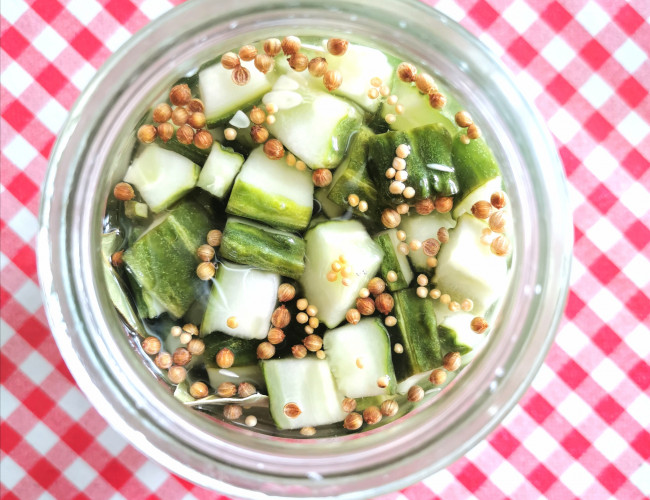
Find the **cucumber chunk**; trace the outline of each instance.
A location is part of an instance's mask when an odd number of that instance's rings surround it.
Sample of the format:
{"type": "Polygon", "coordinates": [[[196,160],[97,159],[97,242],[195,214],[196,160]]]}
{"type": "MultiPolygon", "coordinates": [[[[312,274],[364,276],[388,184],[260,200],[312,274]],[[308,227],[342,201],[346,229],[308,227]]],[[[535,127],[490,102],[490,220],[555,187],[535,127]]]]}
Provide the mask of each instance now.
{"type": "Polygon", "coordinates": [[[309,303],[315,305],[318,310],[318,318],[330,328],[334,328],[343,320],[348,309],[352,307],[360,291],[378,271],[382,258],[382,250],[369,236],[361,222],[349,220],[350,221],[330,221],[319,224],[308,231],[305,236],[306,246],[306,263],[304,272],[300,280],[309,303]],[[328,281],[327,276],[332,269],[332,263],[339,260],[340,256],[344,257],[352,272],[349,278],[349,286],[342,285],[342,275],[338,274],[335,282],[328,281]]]}
{"type": "Polygon", "coordinates": [[[228,213],[245,217],[264,222],[279,229],[296,230],[303,230],[308,226],[313,210],[313,197],[314,187],[310,173],[306,171],[302,172],[289,166],[282,160],[272,160],[267,157],[261,147],[253,151],[244,163],[240,172],[235,181],[226,209],[228,213]],[[286,188],[291,185],[291,189],[286,188]]]}
{"type": "Polygon", "coordinates": [[[269,329],[271,316],[276,303],[277,292],[280,282],[280,277],[276,274],[226,262],[221,262],[216,275],[201,326],[201,334],[206,335],[216,331],[223,332],[235,337],[246,339],[262,339],[266,337],[269,329]],[[227,323],[229,318],[235,318],[237,326],[233,328],[229,327],[227,323]]]}
{"type": "Polygon", "coordinates": [[[327,197],[333,202],[346,209],[350,208],[348,200],[349,195],[355,194],[369,206],[365,212],[361,212],[358,206],[353,208],[354,214],[362,217],[379,218],[378,194],[375,186],[367,170],[368,140],[375,135],[370,129],[364,127],[353,137],[347,156],[335,171],[332,181],[328,189],[327,197]]]}
{"type": "Polygon", "coordinates": [[[214,143],[210,153],[200,173],[197,186],[205,190],[220,199],[223,199],[231,188],[235,178],[244,163],[244,159],[242,155],[234,152],[229,148],[225,148],[218,143],[214,143]]]}
{"type": "Polygon", "coordinates": [[[131,247],[125,251],[123,258],[128,270],[146,294],[160,303],[171,314],[176,317],[181,317],[200,294],[203,282],[196,276],[196,268],[198,261],[195,250],[205,241],[205,236],[211,228],[211,222],[205,210],[194,202],[184,201],[155,221],[131,247]]]}
{"type": "Polygon", "coordinates": [[[393,363],[398,383],[412,376],[435,368],[441,364],[442,356],[434,307],[434,300],[429,297],[423,298],[418,297],[415,289],[410,288],[395,292],[393,296],[395,302],[394,314],[397,319],[397,326],[390,331],[392,343],[400,343],[403,347],[403,352],[399,354],[393,353],[393,363]]]}
{"type": "Polygon", "coordinates": [[[273,81],[273,72],[263,74],[255,68],[253,61],[242,61],[241,65],[250,72],[250,78],[246,85],[240,86],[233,82],[231,76],[232,71],[224,68],[220,62],[208,67],[201,69],[198,75],[200,94],[205,107],[205,114],[209,127],[214,127],[224,122],[234,115],[238,110],[248,107],[258,101],[267,92],[271,89],[273,81]]]}
{"type": "MultiPolygon", "coordinates": [[[[407,244],[414,239],[423,242],[430,238],[437,239],[438,230],[442,227],[449,229],[455,227],[456,222],[449,213],[432,212],[431,214],[425,215],[420,215],[411,213],[407,216],[402,217],[399,228],[405,231],[407,244]]],[[[417,251],[409,251],[408,258],[414,270],[421,273],[427,273],[432,270],[427,264],[427,256],[421,249],[417,251]]]]}
{"type": "Polygon", "coordinates": [[[328,187],[316,189],[314,197],[320,205],[323,214],[330,219],[335,219],[340,217],[346,212],[345,208],[335,203],[328,198],[328,187]]]}
{"type": "Polygon", "coordinates": [[[166,309],[163,303],[158,300],[148,291],[142,288],[133,277],[129,273],[129,281],[131,290],[132,290],[138,314],[143,318],[152,319],[157,317],[166,312],[166,309]]]}
{"type": "Polygon", "coordinates": [[[460,139],[461,133],[459,133],[453,138],[451,154],[452,163],[456,172],[459,189],[457,199],[461,200],[471,192],[475,190],[489,181],[501,176],[499,167],[491,150],[483,138],[472,140],[466,145],[460,139]]]}
{"type": "Polygon", "coordinates": [[[272,418],[279,429],[296,429],[307,426],[316,426],[330,424],[341,421],[345,418],[346,414],[341,407],[341,403],[344,397],[336,386],[327,360],[321,360],[313,358],[287,359],[263,361],[261,364],[270,400],[270,410],[272,418]],[[291,418],[286,415],[284,409],[290,403],[297,405],[301,413],[296,418],[291,418]]]}
{"type": "Polygon", "coordinates": [[[129,183],[136,187],[141,196],[153,212],[157,213],[162,211],[181,198],[196,185],[200,171],[200,167],[180,154],[165,149],[153,144],[144,148],[140,155],[136,157],[125,174],[124,181],[129,183]]]}
{"type": "Polygon", "coordinates": [[[336,168],[342,160],[347,150],[352,134],[360,128],[362,120],[362,114],[351,104],[341,99],[324,92],[303,88],[299,91],[274,91],[274,95],[282,92],[294,94],[301,92],[303,99],[301,104],[285,109],[281,109],[275,114],[276,119],[275,123],[268,125],[269,131],[281,141],[290,150],[301,159],[312,169],[326,168],[331,169],[336,168]]]}
{"type": "Polygon", "coordinates": [[[366,318],[355,325],[351,324],[326,332],[323,339],[323,343],[329,364],[337,386],[346,397],[357,398],[393,394],[396,386],[396,380],[391,357],[391,344],[387,332],[379,318],[366,318]],[[385,387],[380,387],[379,380],[386,383],[385,387]]]}
{"type": "Polygon", "coordinates": [[[482,342],[486,334],[478,334],[471,329],[470,324],[475,315],[467,313],[457,312],[446,316],[443,321],[439,323],[438,329],[443,355],[449,352],[458,352],[462,355],[467,354],[482,342]]]}
{"type": "Polygon", "coordinates": [[[405,202],[414,202],[421,199],[431,198],[437,195],[446,196],[454,195],[458,190],[458,186],[451,160],[451,137],[448,131],[440,124],[432,124],[405,131],[394,131],[374,136],[369,139],[368,159],[369,173],[384,203],[395,206],[405,202]],[[410,147],[410,153],[406,159],[406,172],[408,176],[404,184],[411,187],[415,190],[414,197],[407,199],[401,194],[391,194],[389,189],[394,180],[386,177],[386,170],[392,166],[396,153],[396,149],[401,143],[410,147]]]}
{"type": "Polygon", "coordinates": [[[228,334],[216,332],[204,338],[205,349],[203,355],[204,362],[207,367],[218,367],[216,363],[216,356],[222,349],[227,348],[233,352],[234,356],[234,360],[233,367],[247,366],[257,364],[258,361],[256,351],[259,342],[255,340],[251,340],[234,337],[228,334]]]}
{"type": "Polygon", "coordinates": [[[304,270],[305,244],[303,239],[294,234],[268,227],[236,217],[230,217],[227,221],[223,234],[220,250],[220,256],[237,263],[249,265],[264,270],[271,271],[290,278],[298,279],[302,274],[304,270]]]}
{"type": "Polygon", "coordinates": [[[454,113],[460,108],[446,91],[441,89],[449,101],[441,111],[430,106],[428,95],[421,93],[417,88],[414,83],[404,82],[395,76],[390,93],[398,97],[398,103],[404,106],[404,112],[400,114],[395,114],[395,107],[384,103],[381,110],[381,115],[384,119],[388,113],[396,116],[396,121],[390,125],[393,130],[407,130],[429,124],[440,124],[453,136],[459,130],[455,123],[454,113]]]}
{"type": "Polygon", "coordinates": [[[343,76],[342,84],[332,93],[349,99],[358,104],[371,113],[377,111],[381,103],[380,99],[372,99],[368,97],[368,91],[370,87],[370,80],[375,77],[379,77],[385,84],[389,85],[393,78],[394,69],[387,56],[379,50],[372,48],[353,44],[349,44],[348,48],[344,56],[336,56],[326,53],[329,70],[338,70],[343,76]]]}
{"type": "Polygon", "coordinates": [[[381,266],[381,275],[390,291],[397,291],[408,287],[413,278],[413,273],[406,256],[397,249],[399,242],[396,229],[390,229],[376,234],[373,238],[376,243],[381,247],[384,255],[381,266]],[[392,282],[387,279],[387,276],[390,271],[394,271],[397,275],[397,280],[392,282]]]}
{"type": "Polygon", "coordinates": [[[452,300],[460,302],[467,298],[471,299],[474,303],[473,312],[474,316],[480,316],[502,295],[507,285],[507,258],[497,256],[490,251],[490,247],[480,242],[482,230],[486,227],[485,223],[471,215],[466,214],[461,216],[455,229],[449,231],[449,241],[441,247],[438,257],[438,263],[433,280],[442,293],[450,294],[452,300]]]}
{"type": "Polygon", "coordinates": [[[138,202],[134,200],[124,201],[124,213],[127,218],[132,219],[148,219],[148,207],[146,204],[138,202]]]}

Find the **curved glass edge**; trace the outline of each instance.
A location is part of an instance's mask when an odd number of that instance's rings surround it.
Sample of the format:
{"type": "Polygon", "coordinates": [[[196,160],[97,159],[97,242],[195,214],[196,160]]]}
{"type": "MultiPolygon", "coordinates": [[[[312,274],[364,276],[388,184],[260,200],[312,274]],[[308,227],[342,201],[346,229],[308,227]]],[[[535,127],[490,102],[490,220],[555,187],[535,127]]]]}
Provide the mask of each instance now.
{"type": "MultiPolygon", "coordinates": [[[[40,257],[43,252],[48,253],[52,249],[48,248],[48,245],[41,243],[41,239],[39,237],[39,274],[43,274],[45,279],[44,278],[44,282],[47,282],[49,277],[46,275],[49,273],[45,272],[41,273],[42,261],[41,257],[40,257]],[[46,250],[41,250],[42,246],[42,244],[44,249],[46,250]]],[[[56,316],[58,315],[59,311],[54,311],[54,306],[52,312],[50,312],[50,307],[48,307],[48,313],[50,316],[51,321],[54,317],[54,322],[56,322],[56,316]]],[[[78,369],[80,370],[79,374],[82,377],[78,377],[76,373],[75,374],[75,378],[77,378],[77,380],[83,379],[86,374],[83,370],[85,370],[83,366],[78,369]]],[[[95,388],[94,387],[92,383],[86,384],[90,386],[91,387],[86,388],[81,387],[83,388],[85,392],[91,391],[95,388]]],[[[542,351],[546,351],[552,340],[552,337],[548,336],[545,349],[542,351]]],[[[226,489],[221,485],[215,489],[219,489],[222,491],[226,491],[226,489]]],[[[430,471],[421,471],[417,474],[419,475],[423,475],[429,472],[430,471]]],[[[48,297],[46,297],[46,302],[50,303],[51,302],[52,296],[48,297]]],[[[159,453],[160,450],[154,447],[153,449],[154,453],[159,453]]],[[[117,416],[112,417],[118,420],[121,418],[118,414],[117,416]]],[[[413,476],[409,476],[409,479],[403,481],[411,481],[413,476]]],[[[133,440],[133,432],[132,435],[128,437],[132,440],[133,440]]],[[[131,45],[136,45],[136,40],[133,40],[133,44],[131,45]]],[[[234,492],[231,494],[241,495],[241,491],[240,493],[234,493],[234,492]]],[[[73,353],[70,357],[71,358],[75,358],[74,354],[73,353]]],[[[59,149],[59,145],[57,142],[57,146],[55,149],[59,149]]],[[[49,176],[48,174],[48,186],[50,182],[49,176]]],[[[529,378],[532,379],[532,374],[529,374],[529,378]]],[[[195,478],[189,477],[188,476],[189,479],[196,480],[195,478]]],[[[541,363],[541,359],[537,365],[538,367],[541,363]]],[[[151,455],[151,453],[144,450],[146,453],[151,455]]],[[[450,458],[447,462],[447,463],[453,459],[454,458],[450,458]]],[[[155,26],[151,26],[151,30],[153,30],[155,26]]],[[[393,483],[393,486],[397,486],[397,483],[393,483]]],[[[520,391],[523,392],[524,388],[521,388],[520,391]]],[[[49,214],[45,214],[45,216],[49,216],[49,214]]],[[[65,336],[66,334],[69,338],[69,334],[66,333],[65,336]]],[[[65,362],[69,362],[67,358],[65,362]]],[[[494,417],[491,421],[495,421],[494,417]]],[[[144,446],[146,445],[141,443],[143,447],[144,446]]],[[[72,125],[72,128],[74,128],[74,125],[72,125]]],[[[43,211],[42,216],[43,218],[43,213],[46,213],[44,212],[43,211]]],[[[58,301],[58,298],[54,300],[58,301]]],[[[51,278],[49,281],[52,282],[51,278]]],[[[58,340],[58,335],[57,337],[57,342],[58,340]]],[[[94,397],[100,397],[98,396],[94,395],[96,396],[94,397]]],[[[486,433],[489,429],[485,431],[486,433]]],[[[169,466],[167,463],[165,465],[169,466]]],[[[493,424],[496,425],[496,422],[493,424]]],[[[44,206],[47,204],[46,202],[44,206]]],[[[542,357],[541,355],[538,357],[542,357]]],[[[512,404],[514,405],[514,401],[512,404]]],[[[135,441],[137,442],[137,438],[135,441]]],[[[83,106],[80,107],[83,108],[83,106]]],[[[124,422],[121,423],[124,424],[124,422]]],[[[557,162],[557,157],[556,160],[557,162]]],[[[65,345],[64,348],[66,347],[65,345]]],[[[526,386],[528,385],[527,383],[526,386]]],[[[93,399],[92,397],[91,400],[93,399]]]]}

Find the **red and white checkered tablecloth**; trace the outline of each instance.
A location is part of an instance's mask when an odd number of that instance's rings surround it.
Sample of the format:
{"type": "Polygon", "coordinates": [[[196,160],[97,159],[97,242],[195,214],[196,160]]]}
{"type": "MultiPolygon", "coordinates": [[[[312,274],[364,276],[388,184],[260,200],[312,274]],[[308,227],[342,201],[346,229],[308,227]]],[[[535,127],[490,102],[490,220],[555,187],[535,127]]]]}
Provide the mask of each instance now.
{"type": "MultiPolygon", "coordinates": [[[[605,498],[638,499],[650,496],[650,61],[650,0],[429,0],[430,3],[467,27],[500,56],[541,112],[555,138],[569,180],[575,227],[575,252],[568,305],[555,345],[527,394],[494,433],[449,468],[386,499],[474,498],[605,498]]],[[[1,308],[0,478],[2,499],[71,498],[113,499],[124,498],[214,498],[214,494],[176,477],[140,454],[104,422],[77,388],[59,354],[47,324],[38,289],[34,249],[40,191],[52,145],[71,105],[102,62],[138,29],[173,5],[166,0],[1,0],[1,143],[0,294],[1,308]]]]}

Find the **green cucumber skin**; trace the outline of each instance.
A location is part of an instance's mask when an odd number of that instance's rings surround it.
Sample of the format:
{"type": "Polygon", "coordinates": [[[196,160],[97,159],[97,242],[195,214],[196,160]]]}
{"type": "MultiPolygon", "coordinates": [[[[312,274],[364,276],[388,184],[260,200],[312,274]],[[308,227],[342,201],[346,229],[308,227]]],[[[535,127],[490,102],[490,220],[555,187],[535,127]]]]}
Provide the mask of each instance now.
{"type": "Polygon", "coordinates": [[[472,351],[472,347],[467,345],[458,343],[456,339],[456,332],[448,327],[442,326],[438,326],[438,333],[440,341],[442,351],[446,353],[449,352],[458,352],[462,355],[466,354],[471,351],[472,351]]]}
{"type": "Polygon", "coordinates": [[[366,200],[369,209],[365,212],[359,211],[357,206],[352,210],[357,216],[375,218],[379,216],[380,208],[378,204],[378,194],[374,183],[371,179],[367,169],[368,144],[370,139],[374,134],[368,128],[362,128],[353,138],[349,148],[349,156],[345,170],[329,190],[328,198],[333,202],[344,208],[349,208],[348,198],[349,194],[357,194],[361,200],[366,200]]]}
{"type": "Polygon", "coordinates": [[[290,230],[303,230],[308,226],[312,213],[312,207],[306,207],[300,206],[290,199],[278,195],[270,196],[262,190],[240,180],[236,180],[232,190],[226,210],[229,214],[245,217],[264,222],[276,228],[290,230]]]}
{"type": "Polygon", "coordinates": [[[393,245],[388,234],[384,233],[382,234],[378,234],[373,237],[374,241],[380,246],[384,254],[380,269],[382,277],[386,283],[389,290],[395,292],[408,287],[409,285],[400,269],[393,245]],[[395,282],[391,282],[386,278],[389,271],[395,271],[398,277],[398,278],[395,282]]]}
{"type": "Polygon", "coordinates": [[[304,270],[305,244],[303,239],[297,236],[289,234],[279,234],[273,231],[267,231],[262,228],[236,221],[228,220],[225,227],[220,248],[220,255],[224,258],[240,264],[250,265],[264,270],[271,271],[290,278],[297,279],[301,276],[304,270]]]}
{"type": "Polygon", "coordinates": [[[421,199],[432,198],[437,195],[446,196],[452,196],[458,192],[458,183],[454,172],[445,172],[429,168],[426,164],[440,164],[452,167],[451,153],[452,139],[448,131],[441,124],[431,124],[405,131],[394,131],[374,136],[369,140],[368,161],[370,175],[375,184],[384,204],[395,206],[405,202],[412,203],[421,199]],[[389,188],[393,180],[385,177],[386,170],[392,165],[396,149],[401,143],[411,146],[411,152],[406,159],[406,171],[409,175],[405,185],[415,188],[415,197],[408,200],[401,195],[390,194],[389,188]]]}
{"type": "Polygon", "coordinates": [[[211,223],[205,210],[193,202],[182,202],[172,209],[163,222],[146,233],[125,251],[123,258],[128,270],[143,289],[147,290],[161,302],[173,316],[181,317],[197,297],[202,283],[195,273],[198,260],[196,249],[205,241],[205,236],[211,228],[211,223]]]}
{"type": "Polygon", "coordinates": [[[216,360],[216,356],[221,349],[226,348],[230,349],[234,355],[234,362],[232,366],[235,367],[254,365],[258,363],[256,351],[260,341],[258,340],[249,340],[230,336],[224,333],[215,332],[202,338],[206,347],[203,355],[203,359],[206,367],[211,368],[217,367],[216,360]]]}
{"type": "Polygon", "coordinates": [[[163,148],[177,153],[187,158],[194,163],[202,167],[205,163],[211,149],[212,148],[201,149],[192,144],[187,145],[179,142],[175,134],[166,142],[157,136],[154,143],[163,148]]]}
{"type": "Polygon", "coordinates": [[[460,139],[462,134],[458,133],[453,139],[452,146],[451,157],[458,181],[459,189],[456,199],[461,200],[475,189],[490,180],[501,175],[498,164],[491,150],[483,138],[472,140],[467,144],[463,144],[460,139]]]}
{"type": "Polygon", "coordinates": [[[423,299],[417,296],[416,290],[411,288],[393,293],[395,303],[394,314],[397,319],[397,324],[390,332],[393,344],[400,343],[403,347],[403,354],[393,354],[393,361],[398,383],[413,375],[431,370],[441,365],[442,355],[434,307],[433,299],[428,297],[423,299]]]}

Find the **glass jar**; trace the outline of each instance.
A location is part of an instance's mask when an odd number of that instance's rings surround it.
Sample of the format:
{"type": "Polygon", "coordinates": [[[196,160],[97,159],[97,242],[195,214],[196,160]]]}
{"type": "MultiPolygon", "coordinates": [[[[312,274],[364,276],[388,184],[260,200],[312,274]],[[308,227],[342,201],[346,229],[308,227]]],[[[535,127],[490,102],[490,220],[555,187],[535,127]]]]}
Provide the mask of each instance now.
{"type": "Polygon", "coordinates": [[[567,296],[572,240],[571,218],[565,179],[555,148],[538,115],[516,87],[510,74],[479,41],[450,19],[417,1],[391,0],[264,0],[230,1],[195,0],[175,8],[136,34],[102,67],[74,106],[53,150],[43,195],[38,246],[39,273],[49,320],[62,356],[82,390],[107,421],[137,448],[178,475],[228,495],[254,498],[266,495],[289,497],[319,496],[348,498],[376,495],[411,484],[451,463],[485,437],[518,401],[530,383],[550,347],[567,296]],[[311,440],[279,438],[207,419],[202,413],[186,410],[152,374],[137,354],[112,305],[104,285],[100,249],[101,223],[110,189],[123,176],[134,142],[134,131],[140,117],[179,76],[232,47],[280,34],[341,36],[391,50],[447,83],[482,128],[500,163],[515,219],[511,284],[494,321],[488,345],[442,395],[387,426],[366,433],[311,440]]]}

